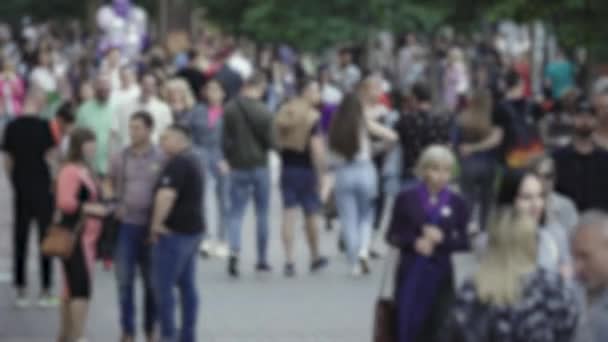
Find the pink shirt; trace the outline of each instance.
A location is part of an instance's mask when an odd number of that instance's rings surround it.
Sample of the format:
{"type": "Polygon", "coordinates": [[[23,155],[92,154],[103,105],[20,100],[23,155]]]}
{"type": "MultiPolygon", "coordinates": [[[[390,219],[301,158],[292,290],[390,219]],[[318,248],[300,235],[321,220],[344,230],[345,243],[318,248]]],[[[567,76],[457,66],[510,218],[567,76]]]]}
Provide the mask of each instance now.
{"type": "Polygon", "coordinates": [[[223,108],[220,106],[213,106],[208,109],[208,127],[211,127],[209,128],[215,127],[216,124],[223,114],[223,108]]]}

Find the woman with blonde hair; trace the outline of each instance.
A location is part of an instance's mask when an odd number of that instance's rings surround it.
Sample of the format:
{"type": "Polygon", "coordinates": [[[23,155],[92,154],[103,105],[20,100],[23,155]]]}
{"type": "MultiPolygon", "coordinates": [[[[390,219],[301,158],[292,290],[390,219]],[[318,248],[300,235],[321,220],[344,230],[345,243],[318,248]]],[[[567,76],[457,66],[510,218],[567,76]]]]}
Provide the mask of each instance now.
{"type": "Polygon", "coordinates": [[[437,341],[441,332],[438,328],[443,320],[453,294],[453,271],[451,261],[451,253],[468,248],[467,226],[469,221],[469,210],[462,196],[449,188],[449,184],[455,164],[455,157],[447,146],[433,145],[424,150],[417,164],[416,173],[419,179],[418,183],[400,193],[396,199],[386,240],[391,246],[400,250],[400,261],[396,269],[395,300],[397,307],[397,334],[399,342],[428,342],[437,341]]]}
{"type": "Polygon", "coordinates": [[[543,203],[540,181],[533,173],[524,173],[512,178],[519,182],[508,181],[501,186],[498,205],[493,222],[490,228],[488,245],[482,257],[479,269],[473,278],[465,283],[457,295],[451,319],[451,342],[488,341],[523,342],[551,342],[572,341],[579,314],[572,288],[568,287],[558,273],[539,266],[539,256],[543,247],[543,235],[539,234],[537,216],[542,210],[543,203]],[[514,196],[514,201],[503,201],[514,196]]]}

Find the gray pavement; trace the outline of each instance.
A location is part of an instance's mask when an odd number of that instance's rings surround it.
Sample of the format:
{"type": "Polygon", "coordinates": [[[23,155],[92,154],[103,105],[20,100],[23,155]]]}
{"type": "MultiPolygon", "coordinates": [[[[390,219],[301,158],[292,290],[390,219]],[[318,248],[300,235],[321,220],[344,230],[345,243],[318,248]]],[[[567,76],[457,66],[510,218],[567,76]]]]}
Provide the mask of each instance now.
{"type": "MultiPolygon", "coordinates": [[[[303,232],[299,230],[297,257],[298,277],[286,280],[282,275],[283,258],[279,230],[280,208],[279,197],[275,190],[271,215],[272,238],[270,259],[275,272],[268,276],[258,276],[253,272],[254,258],[254,218],[250,208],[244,229],[242,271],[241,279],[237,281],[230,280],[225,273],[225,262],[220,260],[201,260],[198,264],[198,281],[202,302],[198,331],[200,341],[221,342],[345,342],[370,341],[374,301],[377,292],[382,263],[375,264],[373,277],[354,279],[349,277],[345,259],[336,252],[336,232],[326,232],[322,234],[323,249],[331,259],[331,265],[325,272],[313,276],[308,273],[308,255],[303,232]]],[[[10,276],[11,262],[11,227],[10,192],[4,177],[0,175],[0,278],[0,342],[52,342],[58,326],[58,313],[56,309],[44,310],[35,308],[20,310],[13,307],[14,292],[6,278],[10,276]]],[[[118,341],[120,333],[118,323],[116,287],[113,273],[104,271],[100,266],[95,275],[94,286],[94,296],[87,332],[91,342],[118,341]]],[[[30,248],[29,268],[31,292],[33,298],[38,292],[37,250],[30,248]]],[[[60,281],[56,275],[56,285],[60,281]]]]}
{"type": "MultiPolygon", "coordinates": [[[[378,261],[373,264],[373,273],[371,277],[354,279],[349,276],[345,258],[336,251],[337,232],[322,232],[322,249],[331,259],[330,267],[321,274],[312,275],[307,272],[309,260],[303,231],[298,229],[297,242],[298,277],[286,280],[282,275],[283,260],[279,229],[280,219],[280,198],[275,186],[271,210],[271,237],[270,258],[274,271],[272,275],[260,276],[253,273],[254,259],[254,222],[253,209],[249,208],[243,234],[243,254],[241,279],[237,281],[229,279],[225,271],[225,260],[200,260],[198,267],[198,281],[202,302],[198,331],[199,340],[207,342],[367,342],[371,340],[373,311],[375,299],[378,292],[384,261],[378,261]]],[[[56,334],[58,325],[58,310],[27,309],[20,310],[13,307],[14,293],[10,284],[11,254],[11,193],[5,179],[0,170],[0,270],[0,342],[52,342],[56,334]]],[[[87,331],[90,342],[118,341],[120,334],[118,323],[116,285],[114,274],[99,267],[95,274],[94,295],[87,331]]],[[[31,290],[30,294],[33,298],[38,292],[37,259],[37,250],[30,247],[29,269],[31,290]]],[[[469,259],[465,257],[457,263],[459,269],[470,269],[469,259]]],[[[60,280],[56,271],[56,284],[58,289],[60,280]]],[[[33,235],[30,241],[36,241],[33,235]]]]}

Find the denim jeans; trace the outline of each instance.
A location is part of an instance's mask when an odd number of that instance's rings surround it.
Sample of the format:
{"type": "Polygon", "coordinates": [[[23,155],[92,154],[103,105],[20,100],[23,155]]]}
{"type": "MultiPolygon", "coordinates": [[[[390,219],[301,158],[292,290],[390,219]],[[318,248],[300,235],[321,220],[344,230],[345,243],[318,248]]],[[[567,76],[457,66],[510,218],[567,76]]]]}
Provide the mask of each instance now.
{"type": "Polygon", "coordinates": [[[198,292],[196,286],[196,267],[197,253],[203,234],[185,234],[172,233],[160,236],[152,250],[152,261],[153,283],[159,320],[161,327],[162,342],[191,342],[196,341],[196,324],[198,316],[198,292]],[[182,326],[179,339],[176,332],[175,321],[175,302],[174,289],[177,285],[180,293],[182,326]]]}
{"type": "Polygon", "coordinates": [[[354,265],[357,263],[359,257],[368,257],[374,217],[374,201],[377,195],[377,171],[371,161],[355,161],[339,167],[336,171],[336,181],[335,188],[336,204],[343,235],[346,245],[349,262],[354,265]]]}
{"type": "Polygon", "coordinates": [[[270,195],[270,174],[268,168],[264,167],[261,167],[249,170],[233,170],[231,174],[230,185],[230,216],[229,235],[231,254],[238,255],[241,249],[241,234],[243,219],[249,198],[252,194],[255,205],[257,225],[257,253],[258,263],[267,263],[267,250],[269,230],[268,226],[268,222],[270,195]]]}
{"type": "Polygon", "coordinates": [[[135,336],[135,297],[134,299],[136,269],[138,266],[141,273],[144,290],[144,306],[145,310],[144,327],[144,331],[148,334],[153,333],[156,317],[154,298],[150,275],[150,270],[149,247],[147,246],[148,228],[145,226],[128,224],[124,224],[120,227],[115,254],[115,266],[118,285],[118,289],[120,310],[120,322],[123,333],[129,336],[135,336]]]}
{"type": "MultiPolygon", "coordinates": [[[[219,164],[222,159],[221,150],[201,148],[200,152],[202,160],[204,173],[204,191],[203,212],[208,213],[211,201],[213,200],[212,192],[215,192],[216,208],[217,208],[216,223],[217,228],[216,235],[217,239],[221,241],[225,241],[227,237],[227,230],[226,225],[228,224],[230,196],[229,177],[220,173],[219,164]]],[[[209,221],[209,215],[207,215],[207,227],[213,226],[209,221]]]]}
{"type": "Polygon", "coordinates": [[[491,205],[494,199],[494,192],[497,169],[497,163],[495,159],[489,156],[474,155],[460,161],[460,184],[462,192],[467,200],[473,207],[478,216],[474,218],[478,223],[481,229],[485,229],[490,211],[491,205]]]}

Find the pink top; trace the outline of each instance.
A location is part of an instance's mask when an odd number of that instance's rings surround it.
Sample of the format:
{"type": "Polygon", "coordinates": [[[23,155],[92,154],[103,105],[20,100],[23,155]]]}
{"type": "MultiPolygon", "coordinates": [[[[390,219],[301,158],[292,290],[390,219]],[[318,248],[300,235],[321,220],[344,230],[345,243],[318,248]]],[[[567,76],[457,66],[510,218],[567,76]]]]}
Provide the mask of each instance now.
{"type": "Polygon", "coordinates": [[[208,127],[215,127],[216,124],[223,114],[223,108],[220,106],[213,106],[208,109],[208,127]]]}
{"type": "Polygon", "coordinates": [[[8,79],[4,76],[0,76],[0,115],[12,114],[13,115],[18,116],[22,114],[25,97],[25,88],[23,80],[18,77],[8,79]]]}
{"type": "MultiPolygon", "coordinates": [[[[89,202],[97,201],[99,196],[96,185],[87,168],[73,163],[69,163],[64,166],[59,173],[56,194],[56,204],[58,209],[68,214],[75,214],[81,204],[79,198],[80,191],[82,186],[86,187],[90,195],[89,202]]],[[[96,244],[101,232],[102,225],[100,220],[96,218],[87,218],[83,229],[81,233],[81,243],[89,272],[92,276],[96,255],[96,244]]],[[[67,297],[69,289],[64,289],[64,295],[67,297]]]]}

